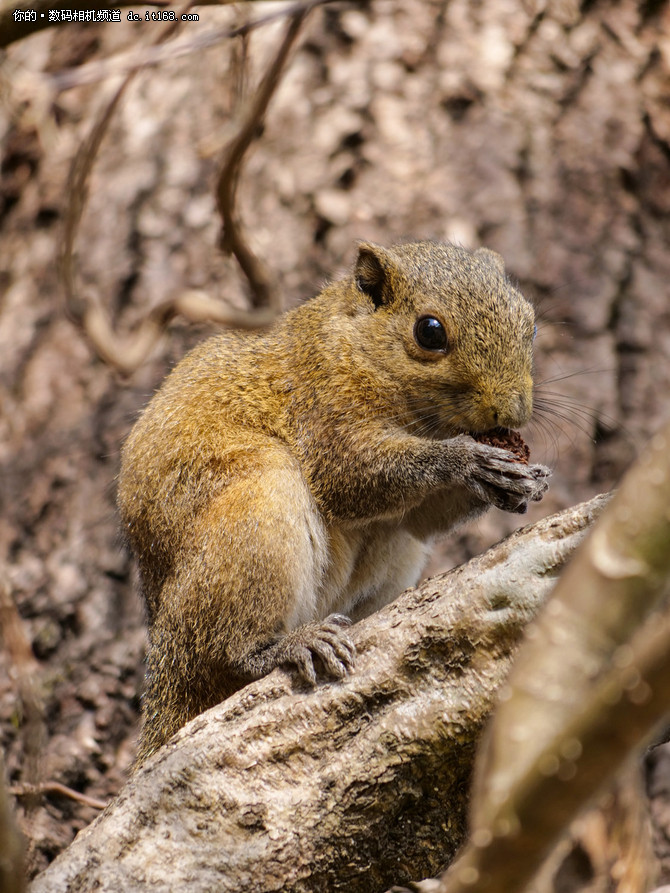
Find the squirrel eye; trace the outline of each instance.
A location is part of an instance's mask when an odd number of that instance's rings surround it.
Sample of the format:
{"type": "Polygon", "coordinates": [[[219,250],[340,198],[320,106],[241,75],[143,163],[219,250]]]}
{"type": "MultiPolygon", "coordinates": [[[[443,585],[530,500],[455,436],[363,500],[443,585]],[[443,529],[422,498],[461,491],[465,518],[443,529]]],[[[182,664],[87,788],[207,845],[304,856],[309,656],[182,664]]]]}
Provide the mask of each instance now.
{"type": "Polygon", "coordinates": [[[533,342],[536,338],[537,334],[537,325],[534,325],[533,336],[533,342]]]}
{"type": "Polygon", "coordinates": [[[426,316],[418,319],[414,327],[414,337],[416,342],[421,348],[431,351],[445,351],[448,345],[447,335],[444,327],[440,321],[434,317],[426,316]]]}

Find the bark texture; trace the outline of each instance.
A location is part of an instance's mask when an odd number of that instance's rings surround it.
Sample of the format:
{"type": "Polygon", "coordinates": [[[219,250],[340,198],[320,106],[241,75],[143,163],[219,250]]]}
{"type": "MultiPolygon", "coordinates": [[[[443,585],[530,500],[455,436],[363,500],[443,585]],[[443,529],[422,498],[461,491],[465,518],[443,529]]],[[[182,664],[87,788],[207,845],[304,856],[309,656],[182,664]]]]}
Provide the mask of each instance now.
{"type": "Polygon", "coordinates": [[[324,684],[309,692],[292,683],[288,675],[278,670],[193,721],[140,770],[112,804],[32,886],[33,893],[99,890],[188,890],[380,891],[393,883],[428,876],[452,858],[463,839],[465,810],[475,744],[524,629],[605,501],[601,497],[521,531],[483,555],[443,577],[427,581],[353,629],[359,653],[355,672],[343,683],[324,684]]]}

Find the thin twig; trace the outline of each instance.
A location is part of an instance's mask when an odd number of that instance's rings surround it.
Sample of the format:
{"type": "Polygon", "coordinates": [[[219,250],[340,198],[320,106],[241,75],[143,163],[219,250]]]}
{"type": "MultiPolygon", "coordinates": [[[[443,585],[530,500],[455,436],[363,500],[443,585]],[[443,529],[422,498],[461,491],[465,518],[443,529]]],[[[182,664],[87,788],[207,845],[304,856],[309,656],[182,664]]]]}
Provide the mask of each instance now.
{"type": "Polygon", "coordinates": [[[164,333],[167,322],[179,314],[192,322],[211,322],[234,328],[259,329],[271,324],[276,315],[271,309],[260,309],[253,311],[236,310],[201,292],[188,291],[153,308],[137,326],[132,335],[124,338],[115,333],[105,312],[98,302],[91,301],[87,306],[83,326],[87,335],[101,359],[117,370],[121,375],[128,376],[140,367],[164,333]]]}
{"type": "Polygon", "coordinates": [[[68,178],[67,189],[68,201],[65,211],[60,250],[59,271],[65,294],[67,311],[74,322],[86,329],[89,303],[77,294],[75,287],[74,245],[88,194],[88,179],[103,138],[113,115],[122,97],[134,74],[132,71],[117,89],[98,117],[89,135],[78,151],[73,161],[68,178]]]}
{"type": "Polygon", "coordinates": [[[20,797],[40,795],[51,793],[57,793],[88,806],[102,810],[108,805],[106,801],[91,797],[73,789],[61,783],[54,781],[49,781],[33,785],[29,784],[14,785],[9,788],[9,792],[16,797],[20,797]]]}
{"type": "Polygon", "coordinates": [[[235,212],[235,202],[240,172],[244,156],[261,126],[270,101],[279,83],[291,49],[307,14],[314,4],[298,8],[293,15],[275,56],[272,60],[249,107],[248,113],[237,134],[227,148],[217,185],[217,201],[222,220],[220,246],[223,251],[234,255],[246,276],[251,288],[253,304],[257,307],[275,305],[274,290],[268,270],[252,250],[245,239],[240,222],[235,212]]]}

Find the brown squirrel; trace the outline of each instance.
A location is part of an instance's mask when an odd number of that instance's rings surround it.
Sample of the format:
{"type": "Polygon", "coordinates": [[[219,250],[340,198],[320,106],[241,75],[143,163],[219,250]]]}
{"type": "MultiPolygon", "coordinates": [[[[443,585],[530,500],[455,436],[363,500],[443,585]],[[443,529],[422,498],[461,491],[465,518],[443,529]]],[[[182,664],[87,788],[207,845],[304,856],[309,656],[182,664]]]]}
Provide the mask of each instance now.
{"type": "Polygon", "coordinates": [[[310,684],[316,680],[315,665],[328,676],[340,678],[352,667],[355,649],[344,627],[381,607],[418,580],[433,539],[492,506],[519,513],[547,490],[548,468],[517,463],[509,451],[476,442],[471,435],[497,427],[516,428],[529,421],[532,410],[532,345],[535,329],[533,308],[506,278],[501,256],[484,248],[472,253],[453,245],[425,241],[387,248],[361,243],[352,273],[280,318],[267,333],[228,332],[204,341],[177,365],[137,421],[123,449],[118,500],[126,535],[138,560],[150,631],[144,718],[138,764],[193,717],[279,665],[291,663],[310,684]]]}

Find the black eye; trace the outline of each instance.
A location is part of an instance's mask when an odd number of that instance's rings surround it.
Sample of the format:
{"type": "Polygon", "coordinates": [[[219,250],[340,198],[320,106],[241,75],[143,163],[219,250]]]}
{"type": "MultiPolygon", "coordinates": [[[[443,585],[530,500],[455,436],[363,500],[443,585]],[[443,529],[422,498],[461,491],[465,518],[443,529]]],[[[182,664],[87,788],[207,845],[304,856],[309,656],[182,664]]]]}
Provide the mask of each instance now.
{"type": "Polygon", "coordinates": [[[534,325],[533,336],[533,341],[534,341],[537,335],[537,325],[534,325]]]}
{"type": "Polygon", "coordinates": [[[416,342],[421,348],[431,351],[445,351],[448,345],[447,337],[445,329],[441,322],[435,318],[428,315],[417,320],[414,327],[414,337],[416,342]]]}

